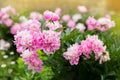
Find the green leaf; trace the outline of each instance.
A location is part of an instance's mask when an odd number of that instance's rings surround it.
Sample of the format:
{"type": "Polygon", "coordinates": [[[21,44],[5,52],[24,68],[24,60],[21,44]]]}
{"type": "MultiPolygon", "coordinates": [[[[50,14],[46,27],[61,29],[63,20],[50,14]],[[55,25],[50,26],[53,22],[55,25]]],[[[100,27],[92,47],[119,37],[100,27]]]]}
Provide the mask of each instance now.
{"type": "Polygon", "coordinates": [[[74,37],[80,34],[78,29],[76,29],[72,31],[69,35],[65,35],[61,40],[61,42],[63,42],[69,40],[74,37]]]}
{"type": "Polygon", "coordinates": [[[58,28],[54,31],[58,32],[62,31],[64,28],[58,28]]]}

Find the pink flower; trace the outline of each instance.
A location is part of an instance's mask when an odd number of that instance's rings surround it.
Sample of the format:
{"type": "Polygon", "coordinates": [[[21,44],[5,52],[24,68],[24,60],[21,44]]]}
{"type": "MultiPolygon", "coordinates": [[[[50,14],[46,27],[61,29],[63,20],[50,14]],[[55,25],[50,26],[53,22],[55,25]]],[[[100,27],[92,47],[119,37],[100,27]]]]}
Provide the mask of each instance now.
{"type": "Polygon", "coordinates": [[[0,25],[3,23],[1,19],[0,21],[0,25]]]}
{"type": "Polygon", "coordinates": [[[116,26],[115,25],[114,21],[112,21],[108,18],[99,18],[98,21],[98,23],[101,25],[97,27],[96,28],[101,31],[105,31],[111,28],[112,27],[116,26]]]}
{"type": "Polygon", "coordinates": [[[60,37],[58,33],[54,31],[49,30],[47,31],[43,31],[42,35],[40,37],[38,42],[40,43],[37,43],[41,45],[39,46],[42,46],[43,51],[49,54],[56,50],[58,50],[60,47],[60,37]]]}
{"type": "Polygon", "coordinates": [[[87,27],[88,25],[88,30],[92,30],[96,29],[100,31],[105,31],[111,28],[112,27],[116,26],[115,25],[114,21],[111,20],[109,15],[105,16],[107,17],[100,18],[97,20],[92,17],[88,17],[88,19],[86,21],[87,27]]]}
{"type": "Polygon", "coordinates": [[[79,53],[82,53],[85,57],[89,59],[92,52],[92,50],[91,43],[85,40],[86,41],[82,40],[84,41],[81,41],[81,44],[78,49],[79,53]]]}
{"type": "Polygon", "coordinates": [[[54,21],[58,21],[59,17],[57,14],[47,10],[47,11],[44,12],[43,17],[44,19],[49,21],[50,20],[54,21]]]}
{"type": "Polygon", "coordinates": [[[0,11],[0,19],[3,15],[3,12],[0,11]]]}
{"type": "Polygon", "coordinates": [[[59,17],[61,14],[61,10],[62,12],[61,8],[56,8],[55,12],[59,17]]]}
{"type": "Polygon", "coordinates": [[[92,30],[96,29],[97,26],[100,26],[97,20],[92,17],[88,17],[88,19],[86,21],[87,27],[88,25],[88,30],[92,30]]]}
{"type": "Polygon", "coordinates": [[[70,17],[67,13],[66,15],[63,15],[62,19],[63,21],[67,22],[72,19],[70,17]]]}
{"type": "Polygon", "coordinates": [[[31,51],[30,52],[27,48],[27,50],[23,51],[21,55],[22,59],[24,60],[25,64],[28,64],[32,58],[36,58],[38,55],[35,53],[31,51]]]}
{"type": "Polygon", "coordinates": [[[0,50],[8,50],[10,47],[10,43],[5,41],[6,40],[0,39],[0,50]]]}
{"type": "Polygon", "coordinates": [[[98,53],[101,55],[99,55],[100,59],[99,58],[99,63],[102,64],[102,63],[107,61],[110,60],[109,52],[107,50],[106,52],[106,47],[105,45],[105,49],[102,53],[98,53]]]}
{"type": "Polygon", "coordinates": [[[63,26],[57,21],[53,22],[50,22],[46,23],[46,26],[51,30],[56,30],[57,28],[61,28],[63,26]]]}
{"type": "Polygon", "coordinates": [[[16,13],[15,9],[10,6],[6,6],[8,7],[1,8],[1,11],[2,13],[13,14],[15,15],[16,13]]]}
{"type": "Polygon", "coordinates": [[[78,47],[80,46],[76,43],[74,44],[68,48],[66,52],[63,53],[64,58],[67,60],[69,60],[71,65],[77,65],[79,61],[79,56],[82,54],[78,52],[78,47]]]}
{"type": "Polygon", "coordinates": [[[103,42],[100,40],[99,40],[97,35],[93,35],[93,36],[88,35],[87,39],[86,40],[91,43],[92,51],[93,49],[94,53],[99,53],[103,51],[104,49],[103,42]]]}
{"type": "Polygon", "coordinates": [[[80,23],[79,22],[76,26],[77,29],[79,29],[79,31],[83,33],[84,32],[86,28],[84,24],[80,23]]]}
{"type": "Polygon", "coordinates": [[[26,50],[21,54],[22,58],[27,65],[28,63],[28,69],[30,69],[34,71],[34,72],[38,72],[42,70],[42,67],[43,63],[38,57],[37,53],[31,52],[33,51],[26,50]]]}
{"type": "Polygon", "coordinates": [[[9,19],[9,15],[7,14],[3,14],[2,16],[2,20],[4,20],[9,19]]]}
{"type": "Polygon", "coordinates": [[[19,19],[22,23],[27,22],[28,21],[26,17],[24,16],[20,16],[19,19]]]}
{"type": "Polygon", "coordinates": [[[71,30],[74,30],[76,25],[76,24],[73,20],[69,20],[71,21],[68,21],[67,25],[70,29],[71,27],[71,30]]]}
{"type": "Polygon", "coordinates": [[[74,14],[72,18],[74,22],[75,21],[76,22],[80,19],[82,19],[82,15],[80,14],[74,14]]]}
{"type": "Polygon", "coordinates": [[[9,27],[12,25],[13,21],[11,19],[7,19],[3,21],[6,26],[9,27]]]}
{"type": "Polygon", "coordinates": [[[99,40],[97,35],[93,35],[93,36],[88,35],[87,39],[82,41],[81,40],[81,45],[79,47],[79,51],[81,54],[81,51],[86,58],[90,58],[91,53],[94,52],[95,54],[95,59],[97,60],[99,57],[99,53],[103,52],[104,50],[103,42],[100,40],[99,40]]]}
{"type": "Polygon", "coordinates": [[[28,20],[24,25],[24,27],[28,30],[35,32],[40,32],[40,28],[41,24],[39,21],[35,20],[28,20]]]}
{"type": "Polygon", "coordinates": [[[106,16],[105,14],[105,18],[111,19],[111,17],[108,13],[106,16]]]}
{"type": "Polygon", "coordinates": [[[34,58],[32,59],[31,60],[29,66],[28,64],[28,69],[33,70],[35,72],[40,72],[42,69],[43,62],[38,58],[34,58]]]}
{"type": "Polygon", "coordinates": [[[84,13],[88,12],[88,8],[87,10],[86,6],[78,6],[78,11],[82,13],[84,13]]]}
{"type": "Polygon", "coordinates": [[[14,37],[15,41],[13,42],[15,43],[17,48],[17,52],[21,53],[22,52],[27,49],[31,49],[33,45],[33,41],[34,43],[33,37],[30,31],[24,30],[25,31],[18,32],[14,37]]]}
{"type": "Polygon", "coordinates": [[[42,15],[40,13],[36,12],[31,12],[30,15],[30,19],[41,20],[42,20],[42,15]]]}
{"type": "Polygon", "coordinates": [[[16,33],[17,35],[17,32],[21,31],[21,25],[19,23],[15,23],[10,29],[10,32],[15,35],[16,33]]]}

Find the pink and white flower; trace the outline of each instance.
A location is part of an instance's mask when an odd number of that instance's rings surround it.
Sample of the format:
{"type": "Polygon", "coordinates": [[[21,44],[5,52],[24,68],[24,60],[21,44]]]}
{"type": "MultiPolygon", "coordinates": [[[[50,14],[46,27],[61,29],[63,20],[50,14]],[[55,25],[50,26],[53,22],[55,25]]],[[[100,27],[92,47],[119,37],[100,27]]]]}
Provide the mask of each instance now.
{"type": "Polygon", "coordinates": [[[30,19],[41,20],[43,19],[42,15],[40,13],[36,12],[31,12],[30,15],[30,19]]]}
{"type": "Polygon", "coordinates": [[[67,49],[67,51],[63,53],[64,58],[67,60],[69,60],[71,65],[77,65],[79,61],[79,56],[80,58],[81,53],[78,52],[78,47],[80,46],[76,43],[74,44],[67,49]]]}
{"type": "Polygon", "coordinates": [[[70,19],[71,21],[71,19],[70,15],[66,14],[67,15],[63,15],[62,20],[66,22],[68,22],[70,19]]]}
{"type": "Polygon", "coordinates": [[[112,21],[108,18],[99,18],[98,21],[98,23],[101,25],[97,27],[96,28],[101,31],[105,31],[111,28],[112,27],[116,26],[115,25],[114,21],[112,21]]]}
{"type": "Polygon", "coordinates": [[[72,17],[73,21],[77,22],[78,20],[82,19],[82,15],[80,14],[74,14],[72,17]]]}
{"type": "Polygon", "coordinates": [[[43,18],[48,21],[51,21],[49,20],[54,21],[58,21],[59,20],[59,16],[57,14],[50,11],[46,10],[43,15],[43,18]]]}
{"type": "Polygon", "coordinates": [[[50,22],[46,23],[46,26],[51,30],[55,30],[62,27],[62,25],[57,21],[53,22],[50,22]]]}
{"type": "Polygon", "coordinates": [[[86,6],[78,6],[78,11],[82,13],[84,13],[88,12],[88,8],[87,10],[86,6]]]}
{"type": "Polygon", "coordinates": [[[38,72],[42,70],[42,67],[43,63],[38,57],[37,53],[27,50],[26,50],[21,54],[22,58],[27,65],[28,63],[28,69],[35,71],[33,72],[38,72]]]}
{"type": "Polygon", "coordinates": [[[60,38],[59,33],[58,33],[54,31],[49,30],[47,31],[43,31],[43,32],[39,39],[38,44],[39,45],[41,46],[42,44],[42,47],[43,51],[49,54],[53,53],[54,51],[59,49],[60,47],[60,38]]]}
{"type": "Polygon", "coordinates": [[[69,20],[67,24],[68,27],[72,30],[74,30],[76,25],[76,22],[72,20],[69,20]]]}
{"type": "Polygon", "coordinates": [[[76,26],[76,29],[80,29],[78,30],[83,33],[84,32],[86,28],[84,24],[80,23],[79,22],[76,26]]]}
{"type": "Polygon", "coordinates": [[[100,26],[97,20],[93,17],[88,17],[88,19],[86,21],[87,26],[88,30],[95,30],[96,28],[96,27],[100,26]]]}

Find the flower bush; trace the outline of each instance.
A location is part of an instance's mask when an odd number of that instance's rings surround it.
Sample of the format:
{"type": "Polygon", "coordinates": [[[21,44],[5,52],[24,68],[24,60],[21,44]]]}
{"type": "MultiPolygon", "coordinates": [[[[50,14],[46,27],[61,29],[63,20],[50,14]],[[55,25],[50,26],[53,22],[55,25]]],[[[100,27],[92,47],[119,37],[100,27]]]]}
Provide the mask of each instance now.
{"type": "MultiPolygon", "coordinates": [[[[19,15],[17,15],[15,11],[10,7],[5,8],[5,10],[1,8],[1,13],[5,11],[6,15],[10,8],[10,10],[18,19],[16,20],[14,19],[9,21],[9,16],[7,17],[7,21],[5,24],[6,18],[4,19],[3,20],[4,14],[2,14],[1,19],[1,24],[4,25],[8,26],[7,28],[12,39],[10,40],[13,40],[13,35],[14,37],[14,41],[13,41],[16,46],[16,50],[18,54],[19,53],[21,58],[17,59],[18,65],[17,64],[18,69],[21,69],[19,66],[22,66],[22,71],[23,70],[27,70],[26,74],[20,76],[20,74],[17,74],[18,78],[14,77],[13,79],[18,79],[39,80],[87,80],[115,80],[120,78],[119,76],[120,72],[120,65],[119,61],[120,61],[119,53],[120,49],[119,44],[120,46],[119,36],[115,34],[111,31],[109,29],[115,26],[115,22],[112,20],[110,15],[107,15],[103,17],[90,16],[89,11],[85,6],[78,6],[78,11],[80,12],[73,14],[66,14],[62,15],[61,10],[62,9],[58,8],[54,11],[45,10],[42,15],[38,12],[31,12],[29,16],[27,17],[19,15]],[[27,71],[31,73],[32,74],[27,73],[27,71]],[[43,71],[47,70],[45,73],[43,71]],[[7,24],[12,23],[9,25],[7,24]],[[27,69],[26,68],[28,65],[27,69]]],[[[21,72],[19,73],[24,73],[25,72],[21,72]]],[[[17,71],[19,72],[19,70],[15,70],[17,71]]],[[[4,35],[3,38],[5,37],[4,35]]]]}

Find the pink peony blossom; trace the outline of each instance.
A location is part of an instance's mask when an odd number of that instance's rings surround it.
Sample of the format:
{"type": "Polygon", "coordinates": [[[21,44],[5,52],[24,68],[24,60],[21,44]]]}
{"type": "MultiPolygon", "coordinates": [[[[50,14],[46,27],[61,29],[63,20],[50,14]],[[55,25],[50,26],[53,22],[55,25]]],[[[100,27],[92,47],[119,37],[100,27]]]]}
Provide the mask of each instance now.
{"type": "Polygon", "coordinates": [[[68,48],[66,52],[63,53],[64,58],[67,60],[69,60],[71,65],[77,65],[79,61],[79,56],[82,54],[78,52],[78,47],[80,46],[76,43],[74,44],[68,48]]]}
{"type": "Polygon", "coordinates": [[[10,29],[10,32],[15,35],[16,33],[17,35],[17,32],[21,31],[21,25],[19,23],[15,23],[10,29]]]}
{"type": "Polygon", "coordinates": [[[97,35],[93,35],[93,36],[88,35],[87,39],[82,41],[81,40],[81,45],[79,47],[79,51],[81,54],[81,51],[86,58],[90,58],[91,53],[94,52],[95,54],[95,59],[97,60],[99,57],[99,53],[103,52],[104,50],[103,42],[100,40],[99,40],[97,35]]]}
{"type": "Polygon", "coordinates": [[[78,6],[78,11],[82,13],[84,13],[88,12],[88,8],[87,10],[86,6],[78,6]]]}
{"type": "Polygon", "coordinates": [[[104,31],[105,31],[111,28],[112,27],[116,26],[115,25],[114,21],[111,21],[110,16],[104,16],[106,17],[100,18],[97,20],[92,17],[88,17],[88,19],[86,21],[87,27],[88,25],[88,30],[94,30],[95,29],[103,32],[104,31]]]}
{"type": "Polygon", "coordinates": [[[54,21],[58,21],[59,17],[57,14],[47,10],[47,11],[44,12],[43,17],[44,19],[49,21],[50,20],[54,21]]]}
{"type": "Polygon", "coordinates": [[[105,14],[105,18],[111,19],[111,17],[108,13],[106,16],[105,14]]]}
{"type": "Polygon", "coordinates": [[[28,21],[26,17],[24,16],[20,16],[19,19],[22,23],[27,22],[28,21]]]}
{"type": "Polygon", "coordinates": [[[14,8],[10,6],[6,6],[8,7],[1,8],[1,12],[4,13],[16,15],[16,12],[14,8]]]}
{"type": "Polygon", "coordinates": [[[33,51],[26,50],[21,54],[22,58],[27,65],[28,63],[28,69],[35,71],[33,72],[38,72],[42,70],[42,67],[43,63],[38,57],[37,53],[31,52],[33,51]]]}
{"type": "Polygon", "coordinates": [[[87,27],[88,25],[88,30],[92,30],[96,29],[97,26],[100,26],[97,20],[92,17],[88,17],[88,19],[86,21],[87,27]]]}
{"type": "Polygon", "coordinates": [[[72,17],[73,21],[77,22],[79,19],[82,19],[82,15],[80,14],[74,14],[72,17]]]}
{"type": "Polygon", "coordinates": [[[7,19],[2,22],[8,27],[10,27],[11,26],[13,22],[12,19],[7,19]]]}
{"type": "Polygon", "coordinates": [[[40,30],[41,23],[39,21],[35,20],[29,20],[24,24],[24,28],[26,28],[26,29],[31,31],[34,32],[39,32],[40,30]]]}
{"type": "Polygon", "coordinates": [[[9,14],[3,14],[1,19],[4,20],[9,19],[10,15],[9,17],[9,14]]]}
{"type": "Polygon", "coordinates": [[[1,19],[0,21],[0,25],[3,23],[1,19]]]}
{"type": "Polygon", "coordinates": [[[46,25],[50,30],[56,30],[57,28],[61,28],[63,26],[57,21],[53,22],[47,22],[46,25]]]}
{"type": "Polygon", "coordinates": [[[49,30],[47,31],[43,31],[43,32],[39,39],[38,43],[41,47],[42,46],[43,51],[49,54],[56,50],[58,50],[60,47],[60,38],[59,33],[58,33],[54,31],[49,30]]]}
{"type": "Polygon", "coordinates": [[[33,42],[34,42],[33,37],[32,35],[34,34],[29,31],[25,30],[24,31],[18,32],[14,37],[15,41],[13,42],[15,43],[17,48],[17,52],[21,53],[22,52],[27,49],[32,49],[33,45],[34,47],[33,42]]]}
{"type": "Polygon", "coordinates": [[[96,27],[98,29],[96,30],[105,31],[111,28],[112,27],[116,26],[115,25],[114,21],[112,21],[108,18],[99,18],[98,20],[98,24],[99,22],[100,26],[96,27]]]}
{"type": "Polygon", "coordinates": [[[82,53],[85,57],[89,59],[92,52],[92,50],[91,43],[87,41],[83,41],[85,40],[81,41],[81,44],[78,49],[79,53],[82,53]]]}
{"type": "Polygon", "coordinates": [[[70,29],[71,27],[71,30],[74,30],[76,25],[76,24],[73,20],[69,20],[71,21],[68,21],[67,25],[70,29]]]}
{"type": "Polygon", "coordinates": [[[10,43],[5,41],[6,40],[0,39],[0,50],[8,50],[10,47],[10,43]]]}
{"type": "Polygon", "coordinates": [[[83,33],[84,32],[86,28],[84,24],[80,23],[79,22],[76,26],[77,29],[79,29],[79,31],[83,33]]]}
{"type": "Polygon", "coordinates": [[[66,14],[67,15],[63,15],[62,20],[66,22],[69,22],[67,21],[71,20],[70,15],[66,14]]]}
{"type": "Polygon", "coordinates": [[[43,62],[38,58],[34,58],[32,59],[31,60],[29,66],[28,64],[28,69],[33,70],[35,72],[40,72],[42,69],[43,62]]]}
{"type": "Polygon", "coordinates": [[[62,12],[61,8],[56,8],[55,12],[59,17],[61,14],[61,10],[62,12]]]}
{"type": "Polygon", "coordinates": [[[42,15],[40,13],[36,12],[31,12],[30,15],[30,19],[41,20],[42,20],[42,15]]]}

